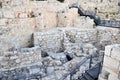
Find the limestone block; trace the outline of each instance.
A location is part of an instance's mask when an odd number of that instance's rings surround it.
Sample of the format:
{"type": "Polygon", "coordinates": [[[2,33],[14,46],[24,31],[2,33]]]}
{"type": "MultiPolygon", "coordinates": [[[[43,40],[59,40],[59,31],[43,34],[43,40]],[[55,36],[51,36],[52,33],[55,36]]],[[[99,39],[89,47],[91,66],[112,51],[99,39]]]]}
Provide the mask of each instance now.
{"type": "Polygon", "coordinates": [[[49,2],[58,2],[55,0],[46,0],[49,2]]]}
{"type": "Polygon", "coordinates": [[[67,22],[66,17],[67,19],[66,14],[67,13],[58,13],[57,17],[58,15],[58,25],[56,26],[61,27],[66,27],[67,22]]]}
{"type": "Polygon", "coordinates": [[[48,76],[49,74],[53,74],[54,72],[54,67],[47,67],[47,72],[48,76]]]}
{"type": "Polygon", "coordinates": [[[12,0],[11,3],[12,6],[18,6],[23,5],[23,0],[12,0]]]}
{"type": "Polygon", "coordinates": [[[108,32],[103,32],[105,33],[101,34],[100,40],[102,41],[100,42],[109,41],[110,41],[112,37],[112,33],[108,32]]]}
{"type": "MultiPolygon", "coordinates": [[[[105,66],[102,67],[102,71],[104,71],[108,73],[107,74],[106,78],[107,80],[110,74],[115,75],[118,79],[119,77],[119,71],[116,71],[116,72],[109,68],[105,66]]],[[[105,78],[105,75],[106,73],[102,72],[101,75],[102,78],[105,78]]]]}
{"type": "Polygon", "coordinates": [[[3,15],[4,18],[15,18],[14,12],[11,10],[4,10],[3,15]]]}
{"type": "Polygon", "coordinates": [[[87,18],[82,16],[83,17],[79,16],[75,19],[74,25],[75,27],[79,27],[83,29],[84,28],[89,28],[89,29],[93,28],[94,22],[93,20],[88,17],[87,18]]]}
{"type": "Polygon", "coordinates": [[[59,12],[58,15],[58,26],[60,27],[73,26],[74,26],[74,24],[75,20],[78,15],[78,10],[75,8],[71,8],[73,9],[68,9],[68,11],[67,12],[63,11],[59,12]]]}
{"type": "Polygon", "coordinates": [[[69,70],[83,59],[77,57],[75,58],[74,58],[70,61],[66,62],[63,66],[64,66],[66,70],[69,70]]]}
{"type": "Polygon", "coordinates": [[[39,17],[37,17],[35,18],[36,22],[35,32],[36,31],[40,31],[45,29],[43,19],[40,15],[39,17]]]}
{"type": "Polygon", "coordinates": [[[43,9],[41,14],[42,14],[43,23],[44,25],[43,24],[44,28],[48,29],[53,28],[57,26],[57,13],[53,11],[49,11],[48,9],[43,9]]]}
{"type": "Polygon", "coordinates": [[[55,75],[50,75],[48,76],[47,76],[41,79],[44,80],[56,80],[55,75]]]}
{"type": "Polygon", "coordinates": [[[21,61],[22,60],[18,59],[15,61],[17,64],[21,62],[21,61]]]}
{"type": "Polygon", "coordinates": [[[54,64],[56,66],[61,66],[62,64],[63,63],[59,60],[55,60],[51,63],[54,64]]]}
{"type": "Polygon", "coordinates": [[[108,72],[103,66],[102,71],[100,75],[100,77],[107,80],[110,74],[109,70],[108,72]]]}
{"type": "Polygon", "coordinates": [[[33,74],[41,72],[40,71],[40,69],[38,68],[32,68],[34,69],[30,69],[30,74],[33,74]]]}
{"type": "Polygon", "coordinates": [[[10,59],[13,60],[18,58],[18,56],[14,55],[16,56],[11,56],[10,59]]]}
{"type": "Polygon", "coordinates": [[[110,57],[106,56],[104,58],[104,65],[103,63],[104,67],[105,67],[116,73],[118,73],[119,63],[120,62],[110,57]]]}
{"type": "Polygon", "coordinates": [[[0,26],[5,26],[7,22],[7,19],[0,19],[0,26]]]}
{"type": "Polygon", "coordinates": [[[2,11],[0,11],[0,20],[3,16],[2,11]]]}
{"type": "Polygon", "coordinates": [[[105,46],[105,55],[110,56],[111,54],[111,53],[113,46],[111,45],[107,45],[109,46],[105,46]]]}
{"type": "Polygon", "coordinates": [[[21,13],[20,15],[19,13],[19,18],[27,18],[28,16],[28,14],[26,13],[21,13]]]}
{"type": "Polygon", "coordinates": [[[64,74],[66,73],[65,70],[56,70],[55,72],[56,80],[60,79],[63,75],[64,74]]]}
{"type": "Polygon", "coordinates": [[[2,58],[4,57],[0,56],[0,62],[4,59],[2,58]]]}
{"type": "Polygon", "coordinates": [[[16,18],[18,18],[20,14],[26,12],[26,7],[24,6],[15,6],[14,8],[13,6],[13,11],[15,15],[16,18]]]}
{"type": "Polygon", "coordinates": [[[62,61],[60,62],[66,62],[67,61],[66,56],[64,53],[58,53],[56,54],[52,53],[50,54],[49,52],[49,57],[50,55],[53,59],[60,60],[62,61]]]}
{"type": "Polygon", "coordinates": [[[74,54],[79,57],[83,55],[82,52],[83,51],[80,51],[74,54]]]}
{"type": "Polygon", "coordinates": [[[46,57],[43,59],[42,60],[43,65],[51,65],[50,62],[51,64],[52,58],[50,57],[46,57]]]}
{"type": "Polygon", "coordinates": [[[9,66],[8,65],[9,63],[5,61],[2,61],[0,64],[1,65],[2,65],[1,69],[4,68],[8,68],[9,66]],[[6,65],[7,65],[7,66],[6,67],[6,65]]]}
{"type": "Polygon", "coordinates": [[[72,4],[72,3],[76,3],[78,1],[76,0],[72,1],[74,0],[65,0],[65,3],[72,4]]]}
{"type": "Polygon", "coordinates": [[[78,15],[78,9],[74,8],[70,9],[69,8],[67,14],[66,12],[67,16],[66,14],[67,23],[66,26],[74,26],[74,24],[75,20],[78,15]]]}
{"type": "Polygon", "coordinates": [[[120,80],[120,79],[119,79],[117,73],[116,75],[114,74],[110,74],[108,78],[108,80],[116,80],[120,80]]]}
{"type": "Polygon", "coordinates": [[[111,57],[115,59],[120,61],[120,45],[118,46],[114,46],[111,52],[111,57]]]}
{"type": "Polygon", "coordinates": [[[100,76],[100,75],[99,76],[98,80],[108,80],[103,78],[100,76]]]}

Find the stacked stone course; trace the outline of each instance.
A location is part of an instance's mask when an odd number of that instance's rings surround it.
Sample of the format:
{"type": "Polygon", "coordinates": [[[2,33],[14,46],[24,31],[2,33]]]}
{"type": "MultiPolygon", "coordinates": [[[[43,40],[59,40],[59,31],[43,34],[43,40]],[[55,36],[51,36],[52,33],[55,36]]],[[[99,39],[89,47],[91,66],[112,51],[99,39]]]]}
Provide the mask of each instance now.
{"type": "Polygon", "coordinates": [[[119,76],[120,76],[119,70],[120,64],[120,55],[119,57],[120,51],[120,45],[119,44],[115,44],[113,45],[109,45],[105,47],[105,54],[103,66],[102,72],[100,76],[100,79],[98,80],[120,80],[119,76]]]}
{"type": "MultiPolygon", "coordinates": [[[[119,80],[119,62],[120,58],[119,54],[120,50],[119,49],[119,45],[109,46],[105,47],[106,45],[115,44],[120,44],[120,29],[106,28],[99,26],[96,27],[93,20],[88,17],[80,16],[76,8],[69,9],[70,4],[76,2],[86,10],[90,10],[94,11],[97,10],[97,15],[99,15],[103,18],[107,17],[112,19],[115,18],[119,18],[119,13],[118,9],[119,7],[117,4],[119,0],[111,0],[111,2],[107,0],[99,1],[101,0],[84,0],[86,1],[80,0],[65,0],[63,4],[55,0],[40,1],[32,0],[0,0],[0,80],[12,80],[16,79],[31,80],[57,80],[79,62],[86,56],[91,54],[93,56],[97,58],[100,51],[105,49],[105,55],[102,74],[100,76],[100,80],[105,80],[104,77],[109,80],[119,80]]],[[[84,64],[74,76],[76,78],[83,72],[88,68],[88,63],[84,64]]],[[[96,59],[93,59],[93,65],[98,62],[96,59]]]]}

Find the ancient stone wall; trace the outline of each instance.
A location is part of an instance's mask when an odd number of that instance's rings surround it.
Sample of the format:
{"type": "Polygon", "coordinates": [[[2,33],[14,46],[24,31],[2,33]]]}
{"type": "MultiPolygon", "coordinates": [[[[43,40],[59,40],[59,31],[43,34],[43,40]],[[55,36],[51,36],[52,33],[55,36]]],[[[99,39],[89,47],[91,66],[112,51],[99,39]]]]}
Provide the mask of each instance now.
{"type": "Polygon", "coordinates": [[[52,29],[54,30],[50,30],[45,32],[35,32],[34,35],[34,46],[40,46],[43,51],[50,52],[56,52],[60,50],[61,49],[62,49],[63,34],[62,32],[56,29],[52,29]]]}
{"type": "Polygon", "coordinates": [[[38,32],[34,33],[34,46],[41,46],[42,49],[46,51],[47,50],[54,52],[55,50],[55,52],[60,51],[60,48],[61,50],[64,46],[64,48],[69,47],[69,48],[73,46],[72,45],[66,46],[67,45],[70,43],[74,43],[72,44],[77,43],[75,44],[79,43],[77,44],[83,43],[96,42],[97,34],[96,36],[97,31],[94,29],[82,30],[79,28],[70,28],[69,26],[69,29],[65,28],[59,29],[61,28],[57,29],[50,30],[46,32],[38,32]],[[65,42],[69,41],[68,42],[68,43],[65,42]]]}
{"type": "MultiPolygon", "coordinates": [[[[87,17],[83,17],[79,16],[77,12],[78,12],[76,8],[70,9],[68,8],[69,4],[71,4],[66,1],[63,3],[51,1],[37,1],[23,0],[17,1],[19,0],[3,0],[5,1],[0,1],[2,2],[2,6],[0,9],[0,28],[1,26],[0,32],[1,36],[0,37],[0,49],[5,50],[9,50],[14,48],[18,49],[22,47],[32,47],[33,45],[33,38],[32,34],[35,32],[39,32],[40,31],[57,27],[64,27],[68,26],[84,28],[88,28],[92,29],[94,26],[94,21],[87,17]]],[[[95,2],[93,6],[90,7],[87,3],[85,5],[81,4],[80,5],[85,8],[83,9],[90,10],[94,10],[89,8],[95,8],[97,2],[95,2]]],[[[100,11],[104,11],[106,10],[101,10],[108,4],[105,4],[104,7],[99,4],[101,6],[99,7],[98,5],[100,11]]],[[[114,10],[118,10],[117,8],[119,7],[115,6],[112,11],[114,10]]],[[[108,11],[109,7],[111,11],[111,9],[108,5],[108,9],[105,9],[108,11]]],[[[113,5],[110,6],[114,6],[114,3],[113,5]]],[[[112,4],[111,2],[110,4],[112,4]]]]}
{"type": "Polygon", "coordinates": [[[3,50],[8,50],[12,48],[16,48],[17,49],[23,47],[31,47],[32,45],[32,36],[33,32],[38,31],[39,31],[52,28],[57,26],[57,14],[54,10],[52,11],[46,8],[47,2],[45,1],[37,1],[23,0],[19,1],[13,0],[4,0],[6,1],[2,1],[2,8],[0,8],[0,12],[1,16],[0,17],[0,25],[1,29],[0,30],[1,34],[0,39],[1,39],[0,43],[2,51],[3,50]]]}
{"type": "Polygon", "coordinates": [[[103,65],[102,72],[100,76],[100,79],[98,80],[120,80],[120,69],[119,71],[120,65],[120,55],[119,57],[120,51],[120,45],[119,44],[115,44],[113,45],[109,45],[105,47],[105,53],[103,65]]]}
{"type": "Polygon", "coordinates": [[[120,29],[116,28],[103,27],[99,27],[99,25],[96,29],[98,30],[97,36],[98,34],[98,39],[97,39],[99,43],[98,42],[99,48],[100,46],[103,50],[106,45],[115,44],[119,44],[120,42],[120,29]]]}
{"type": "MultiPolygon", "coordinates": [[[[119,8],[117,4],[118,0],[86,0],[81,2],[81,0],[67,0],[63,3],[61,3],[55,0],[42,1],[30,0],[0,0],[0,80],[4,80],[25,79],[29,77],[35,76],[35,75],[41,79],[46,80],[56,80],[62,76],[64,72],[65,72],[71,69],[71,67],[78,63],[82,58],[81,56],[85,57],[86,55],[91,54],[94,56],[98,55],[99,50],[104,50],[104,47],[109,44],[113,44],[120,43],[120,30],[116,29],[100,27],[95,28],[93,20],[87,17],[82,17],[78,15],[78,10],[75,8],[69,9],[69,5],[72,3],[76,2],[86,10],[90,10],[95,11],[95,9],[97,9],[98,15],[102,16],[102,18],[115,18],[108,15],[117,15],[116,17],[119,18],[119,8]],[[104,13],[105,16],[103,16],[104,13]],[[58,27],[60,28],[55,28],[58,27]],[[67,28],[62,28],[65,27],[67,28]]],[[[113,78],[119,79],[119,51],[119,45],[115,45],[111,47],[107,46],[105,52],[105,57],[104,62],[103,71],[108,74],[107,76],[109,80],[114,80],[113,78]]],[[[82,70],[85,70],[86,66],[85,64],[82,68],[82,70]]]]}
{"type": "Polygon", "coordinates": [[[44,49],[51,45],[51,47],[50,47],[52,50],[57,48],[58,48],[57,51],[61,48],[62,44],[61,45],[61,41],[66,41],[64,42],[68,41],[68,43],[78,43],[76,44],[85,43],[91,43],[95,45],[100,49],[104,50],[104,47],[107,45],[113,44],[117,44],[118,43],[119,45],[120,39],[120,30],[115,28],[114,28],[98,27],[94,29],[87,29],[87,30],[79,28],[70,28],[70,26],[68,30],[68,26],[67,28],[61,28],[60,30],[60,28],[47,31],[46,33],[42,32],[38,32],[34,33],[34,45],[38,45],[41,46],[45,45],[47,47],[44,47],[44,49]],[[53,42],[49,42],[52,41],[54,41],[54,43],[53,42]],[[54,47],[52,45],[54,44],[54,47]],[[44,37],[41,36],[46,36],[44,37]],[[57,35],[59,36],[56,36],[57,35]],[[53,49],[52,48],[53,47],[53,49]]]}
{"type": "Polygon", "coordinates": [[[3,69],[9,69],[13,68],[27,65],[33,63],[39,62],[41,59],[41,49],[37,49],[36,47],[32,48],[23,48],[19,51],[15,51],[3,52],[1,50],[0,57],[0,69],[3,70],[1,69],[5,70],[3,69]]]}

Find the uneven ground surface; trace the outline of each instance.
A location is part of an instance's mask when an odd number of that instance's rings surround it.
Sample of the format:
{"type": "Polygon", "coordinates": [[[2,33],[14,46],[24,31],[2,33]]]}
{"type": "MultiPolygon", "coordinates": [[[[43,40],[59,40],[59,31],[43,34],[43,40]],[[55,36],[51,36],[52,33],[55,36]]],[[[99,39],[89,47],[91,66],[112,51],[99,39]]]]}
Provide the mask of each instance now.
{"type": "MultiPolygon", "coordinates": [[[[118,28],[113,28],[102,26],[96,26],[93,19],[91,19],[88,17],[84,16],[80,16],[78,13],[78,9],[76,8],[69,8],[71,4],[76,3],[77,1],[78,6],[83,8],[85,11],[89,11],[94,13],[102,19],[104,19],[111,20],[109,19],[119,20],[120,18],[120,12],[119,0],[100,0],[102,1],[96,0],[89,0],[91,1],[85,0],[66,0],[62,3],[55,0],[40,1],[30,0],[0,0],[0,80],[53,80],[57,80],[59,79],[73,67],[86,57],[86,56],[90,55],[94,56],[92,66],[94,66],[99,60],[99,54],[103,53],[105,49],[105,46],[115,44],[120,44],[120,29],[118,28]]],[[[114,66],[110,66],[110,70],[103,70],[103,74],[101,74],[100,79],[100,80],[104,80],[103,78],[105,77],[106,79],[113,80],[114,77],[119,80],[118,77],[119,74],[115,72],[115,76],[112,75],[111,69],[113,70],[114,66]],[[110,74],[110,77],[108,77],[104,76],[106,72],[110,74]]],[[[74,76],[75,80],[79,76],[87,69],[88,69],[89,61],[86,62],[86,63],[79,68],[78,72],[74,76]]],[[[116,59],[115,56],[120,54],[116,53],[118,54],[114,55],[107,55],[107,59],[105,54],[105,59],[106,63],[108,58],[111,59],[111,58],[119,63],[119,58],[116,59]]],[[[104,67],[111,65],[112,64],[103,64],[105,65],[104,67]]],[[[113,54],[116,52],[113,50],[113,54]]],[[[110,54],[109,50],[107,53],[110,54]]],[[[117,52],[119,52],[118,48],[117,52]]],[[[113,46],[112,48],[109,49],[113,49],[113,46]]]]}

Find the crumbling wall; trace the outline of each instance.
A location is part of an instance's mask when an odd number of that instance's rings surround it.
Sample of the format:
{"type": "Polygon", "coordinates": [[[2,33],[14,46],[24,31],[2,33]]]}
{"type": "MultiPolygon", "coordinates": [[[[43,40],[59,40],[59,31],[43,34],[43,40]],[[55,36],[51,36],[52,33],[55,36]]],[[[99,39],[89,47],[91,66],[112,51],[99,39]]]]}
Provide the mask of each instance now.
{"type": "Polygon", "coordinates": [[[34,46],[40,46],[43,51],[49,52],[53,51],[51,52],[56,52],[60,50],[62,48],[63,34],[62,32],[56,29],[52,29],[54,30],[49,30],[45,32],[35,32],[34,35],[34,46]]]}
{"type": "Polygon", "coordinates": [[[38,1],[22,0],[18,1],[12,0],[4,0],[6,1],[2,1],[2,6],[0,9],[0,25],[2,29],[0,30],[1,34],[1,38],[0,36],[1,41],[0,43],[2,51],[3,50],[10,50],[14,48],[18,49],[24,47],[32,47],[33,45],[33,38],[32,34],[35,32],[43,31],[44,30],[53,28],[58,27],[63,27],[70,26],[84,28],[90,28],[92,29],[94,24],[93,20],[87,17],[82,17],[78,15],[78,11],[77,8],[75,8],[69,9],[69,3],[65,3],[46,1],[38,1]]]}
{"type": "Polygon", "coordinates": [[[52,28],[57,26],[57,14],[54,10],[52,11],[48,11],[50,10],[44,7],[45,6],[48,4],[47,1],[41,2],[43,1],[38,1],[22,0],[21,1],[11,0],[5,1],[2,1],[2,8],[0,8],[0,15],[1,13],[0,20],[0,25],[1,29],[0,30],[1,34],[0,39],[1,39],[0,43],[2,51],[3,50],[10,50],[14,48],[18,49],[24,47],[31,47],[33,46],[32,37],[33,39],[32,35],[35,31],[39,31],[52,28]]]}
{"type": "Polygon", "coordinates": [[[115,44],[113,45],[109,45],[105,47],[105,53],[103,65],[102,72],[100,76],[100,79],[98,80],[120,80],[120,76],[119,78],[120,74],[119,72],[120,72],[119,68],[120,66],[120,54],[119,56],[120,52],[120,45],[119,44],[115,44]]]}
{"type": "Polygon", "coordinates": [[[32,42],[32,33],[34,32],[35,20],[36,19],[30,18],[28,19],[2,19],[0,20],[1,22],[1,31],[0,29],[1,33],[1,37],[0,35],[1,43],[0,42],[1,46],[1,49],[4,50],[10,50],[14,48],[18,49],[22,47],[27,47],[31,46],[32,42]]]}
{"type": "MultiPolygon", "coordinates": [[[[85,29],[68,27],[66,28],[59,28],[51,30],[48,30],[46,33],[42,32],[38,32],[34,34],[34,45],[43,45],[41,46],[46,45],[45,41],[44,40],[46,40],[48,45],[47,46],[51,45],[52,44],[53,46],[52,42],[49,42],[49,40],[51,41],[56,41],[57,42],[58,40],[58,44],[61,45],[63,45],[59,42],[63,40],[65,41],[63,42],[67,42],[68,40],[68,44],[71,43],[78,43],[76,44],[85,43],[91,43],[93,44],[100,49],[104,50],[105,46],[107,45],[120,43],[120,30],[116,28],[109,28],[103,27],[99,27],[92,29],[86,29],[85,31],[85,29]],[[52,38],[57,36],[55,35],[58,35],[59,33],[59,36],[62,35],[60,41],[59,39],[58,37],[56,40],[53,39],[55,38],[52,38]],[[48,37],[49,38],[41,37],[44,36],[48,37]],[[44,44],[42,42],[44,41],[44,44]]],[[[59,48],[61,47],[59,46],[58,46],[59,48]]],[[[65,45],[67,45],[66,43],[65,45]]],[[[56,47],[57,49],[57,46],[56,47]]]]}
{"type": "Polygon", "coordinates": [[[59,51],[63,48],[67,49],[65,48],[69,47],[69,48],[72,47],[72,45],[70,46],[69,43],[74,43],[72,44],[76,43],[76,44],[79,43],[77,44],[84,43],[92,43],[96,42],[97,34],[96,36],[97,31],[95,29],[83,30],[79,29],[81,28],[70,28],[70,26],[68,30],[68,28],[64,28],[60,29],[61,28],[49,30],[46,32],[38,32],[34,33],[34,46],[39,46],[44,50],[48,52],[50,51],[55,52],[59,51]],[[68,44],[67,42],[68,40],[68,44]]]}
{"type": "Polygon", "coordinates": [[[119,44],[120,42],[120,29],[116,28],[105,27],[101,27],[99,26],[95,29],[97,29],[98,33],[97,32],[98,37],[97,41],[99,42],[98,45],[98,47],[101,47],[99,48],[104,50],[105,46],[108,45],[115,44],[119,44]]]}
{"type": "MultiPolygon", "coordinates": [[[[97,48],[102,49],[104,49],[105,46],[109,44],[120,43],[120,29],[104,28],[103,27],[93,28],[94,23],[94,21],[87,17],[82,17],[78,15],[78,10],[75,8],[69,9],[69,4],[73,3],[73,0],[71,1],[67,1],[64,3],[60,3],[53,0],[51,1],[41,1],[19,0],[2,0],[2,7],[0,4],[0,52],[1,50],[0,57],[0,68],[1,70],[0,75],[0,79],[6,79],[10,80],[16,79],[16,75],[19,75],[17,79],[20,77],[24,78],[24,76],[30,77],[28,75],[30,74],[39,73],[40,77],[44,78],[43,79],[43,80],[48,79],[52,80],[54,78],[55,80],[61,77],[63,73],[64,72],[70,70],[72,65],[73,66],[76,64],[81,60],[81,56],[84,56],[89,54],[96,55],[97,51],[97,48]],[[49,29],[57,27],[67,27],[65,28],[61,28],[49,30],[48,31],[45,29],[49,29]],[[33,63],[37,63],[41,65],[33,65],[32,66],[33,63]],[[67,26],[69,26],[74,26],[71,28],[67,26]],[[36,49],[36,47],[38,48],[40,49],[36,49]],[[10,69],[10,71],[8,70],[6,69],[10,69]],[[30,47],[32,48],[27,48],[30,47]]],[[[118,73],[119,61],[119,56],[118,52],[120,52],[117,47],[112,47],[110,54],[111,55],[105,55],[105,63],[104,65],[105,69],[109,75],[108,78],[111,80],[114,78],[118,79],[119,71],[118,73]],[[113,61],[113,65],[109,64],[110,62],[108,61],[113,61]],[[108,69],[105,68],[108,67],[108,69]]],[[[99,7],[98,10],[105,12],[110,12],[112,11],[117,12],[118,10],[118,6],[116,6],[116,3],[112,5],[113,0],[112,2],[108,4],[109,3],[104,3],[105,5],[104,7],[102,3],[98,5],[96,0],[91,0],[90,4],[86,2],[81,3],[82,8],[83,7],[87,10],[93,10],[97,7],[99,7]],[[106,5],[108,5],[106,10],[102,10],[106,8],[106,5]],[[91,2],[95,2],[96,3],[91,3],[91,2]]],[[[84,70],[87,67],[83,66],[84,70]]],[[[114,14],[119,14],[117,13],[111,13],[114,14]]],[[[1,5],[1,0],[0,3],[1,5]]],[[[107,50],[106,53],[108,52],[107,50]]]]}
{"type": "Polygon", "coordinates": [[[5,69],[9,69],[17,67],[24,66],[29,64],[36,63],[40,61],[41,61],[41,49],[34,47],[35,48],[21,49],[21,51],[12,51],[2,52],[1,50],[0,59],[0,63],[1,61],[0,66],[0,70],[5,69]]]}

